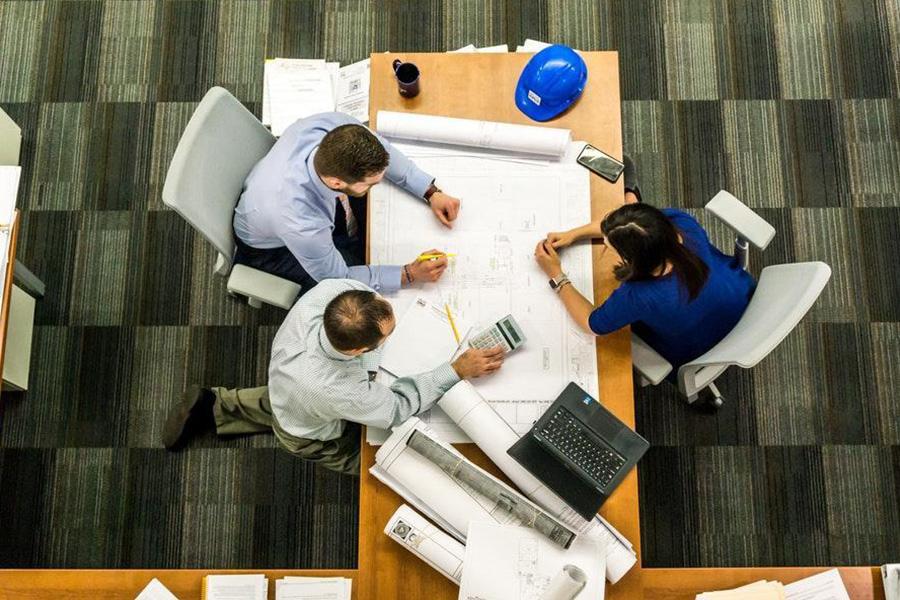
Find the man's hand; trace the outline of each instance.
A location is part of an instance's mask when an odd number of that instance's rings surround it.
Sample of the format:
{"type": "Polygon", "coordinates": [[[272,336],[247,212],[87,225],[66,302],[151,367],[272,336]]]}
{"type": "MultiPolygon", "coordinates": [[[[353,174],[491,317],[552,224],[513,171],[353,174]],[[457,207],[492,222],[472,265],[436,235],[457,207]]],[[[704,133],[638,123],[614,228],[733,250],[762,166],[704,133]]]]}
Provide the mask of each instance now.
{"type": "Polygon", "coordinates": [[[460,200],[439,191],[433,194],[430,199],[430,207],[432,211],[441,223],[447,227],[452,227],[451,222],[457,218],[460,206],[460,200]]]}
{"type": "MultiPolygon", "coordinates": [[[[417,282],[435,282],[441,277],[448,264],[448,258],[445,256],[433,259],[414,260],[405,267],[401,281],[407,285],[417,282]],[[405,281],[407,271],[411,277],[411,281],[405,281]]],[[[430,249],[421,254],[426,254],[443,255],[444,253],[435,249],[430,249]]]]}
{"type": "Polygon", "coordinates": [[[505,355],[503,348],[497,345],[496,347],[482,350],[470,348],[463,353],[457,360],[452,363],[452,366],[461,379],[470,379],[475,378],[492,373],[500,368],[504,359],[505,355]]]}
{"type": "Polygon", "coordinates": [[[562,274],[561,263],[559,256],[553,246],[545,240],[541,240],[537,245],[535,251],[535,258],[539,266],[549,278],[557,278],[562,274]]]}

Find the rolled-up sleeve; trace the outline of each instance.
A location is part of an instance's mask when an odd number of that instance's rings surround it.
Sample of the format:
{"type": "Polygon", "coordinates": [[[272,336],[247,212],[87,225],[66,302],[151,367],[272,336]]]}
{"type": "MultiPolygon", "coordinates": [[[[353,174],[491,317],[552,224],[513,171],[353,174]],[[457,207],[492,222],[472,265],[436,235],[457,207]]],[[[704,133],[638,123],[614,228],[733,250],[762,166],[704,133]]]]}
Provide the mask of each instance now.
{"type": "Polygon", "coordinates": [[[632,293],[628,285],[624,284],[614,291],[606,301],[591,312],[588,321],[591,330],[598,335],[605,335],[640,320],[644,310],[644,304],[638,296],[632,293]]]}
{"type": "Polygon", "coordinates": [[[284,236],[285,244],[310,276],[318,282],[324,279],[352,279],[365,284],[377,292],[394,292],[401,287],[401,267],[389,265],[370,265],[348,266],[343,257],[334,244],[330,230],[323,230],[313,234],[304,235],[298,231],[290,231],[284,236]]]}
{"type": "MultiPolygon", "coordinates": [[[[340,418],[370,426],[388,429],[402,423],[411,417],[431,408],[443,394],[461,380],[453,368],[449,363],[445,363],[434,370],[413,376],[399,378],[389,387],[376,382],[361,382],[349,395],[347,404],[341,407],[340,418]]],[[[347,394],[343,389],[342,393],[347,394]]]]}

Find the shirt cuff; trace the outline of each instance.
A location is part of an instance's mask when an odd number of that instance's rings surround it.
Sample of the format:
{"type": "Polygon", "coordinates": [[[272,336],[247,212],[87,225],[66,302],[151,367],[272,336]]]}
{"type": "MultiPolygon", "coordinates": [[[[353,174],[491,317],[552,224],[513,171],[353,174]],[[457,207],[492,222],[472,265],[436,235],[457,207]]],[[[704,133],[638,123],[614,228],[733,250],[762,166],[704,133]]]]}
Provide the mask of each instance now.
{"type": "Polygon", "coordinates": [[[432,371],[435,385],[441,390],[441,394],[444,393],[462,380],[449,362],[447,362],[432,371]]]}
{"type": "Polygon", "coordinates": [[[401,282],[402,266],[387,265],[389,266],[380,266],[379,268],[381,272],[380,285],[374,290],[378,292],[392,293],[398,291],[401,287],[401,282]]]}
{"type": "Polygon", "coordinates": [[[415,167],[407,179],[407,190],[412,194],[425,203],[424,195],[435,180],[433,176],[415,167]]]}

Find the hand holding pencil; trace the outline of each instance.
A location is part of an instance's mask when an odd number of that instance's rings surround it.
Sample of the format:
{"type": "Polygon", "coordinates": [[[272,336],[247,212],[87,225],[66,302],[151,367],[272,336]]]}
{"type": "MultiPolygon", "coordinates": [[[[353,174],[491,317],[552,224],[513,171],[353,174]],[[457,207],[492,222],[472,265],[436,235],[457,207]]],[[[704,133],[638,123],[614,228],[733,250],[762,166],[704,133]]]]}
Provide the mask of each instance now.
{"type": "Polygon", "coordinates": [[[434,282],[440,279],[448,264],[449,256],[437,249],[430,249],[422,253],[418,256],[410,263],[404,266],[401,281],[404,285],[421,282],[434,282]]]}

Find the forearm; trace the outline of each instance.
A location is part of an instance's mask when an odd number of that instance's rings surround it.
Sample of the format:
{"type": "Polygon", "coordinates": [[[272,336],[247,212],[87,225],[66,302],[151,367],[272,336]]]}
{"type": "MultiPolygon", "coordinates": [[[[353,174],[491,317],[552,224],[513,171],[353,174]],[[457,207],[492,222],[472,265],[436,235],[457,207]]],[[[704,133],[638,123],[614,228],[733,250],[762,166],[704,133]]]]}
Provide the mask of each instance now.
{"type": "Polygon", "coordinates": [[[601,237],[602,236],[601,223],[600,221],[592,221],[582,226],[578,227],[571,230],[576,240],[601,237]]]}
{"type": "Polygon", "coordinates": [[[595,307],[587,299],[570,283],[563,286],[559,291],[559,295],[567,312],[574,321],[586,332],[593,334],[589,324],[589,317],[595,307]]]}

